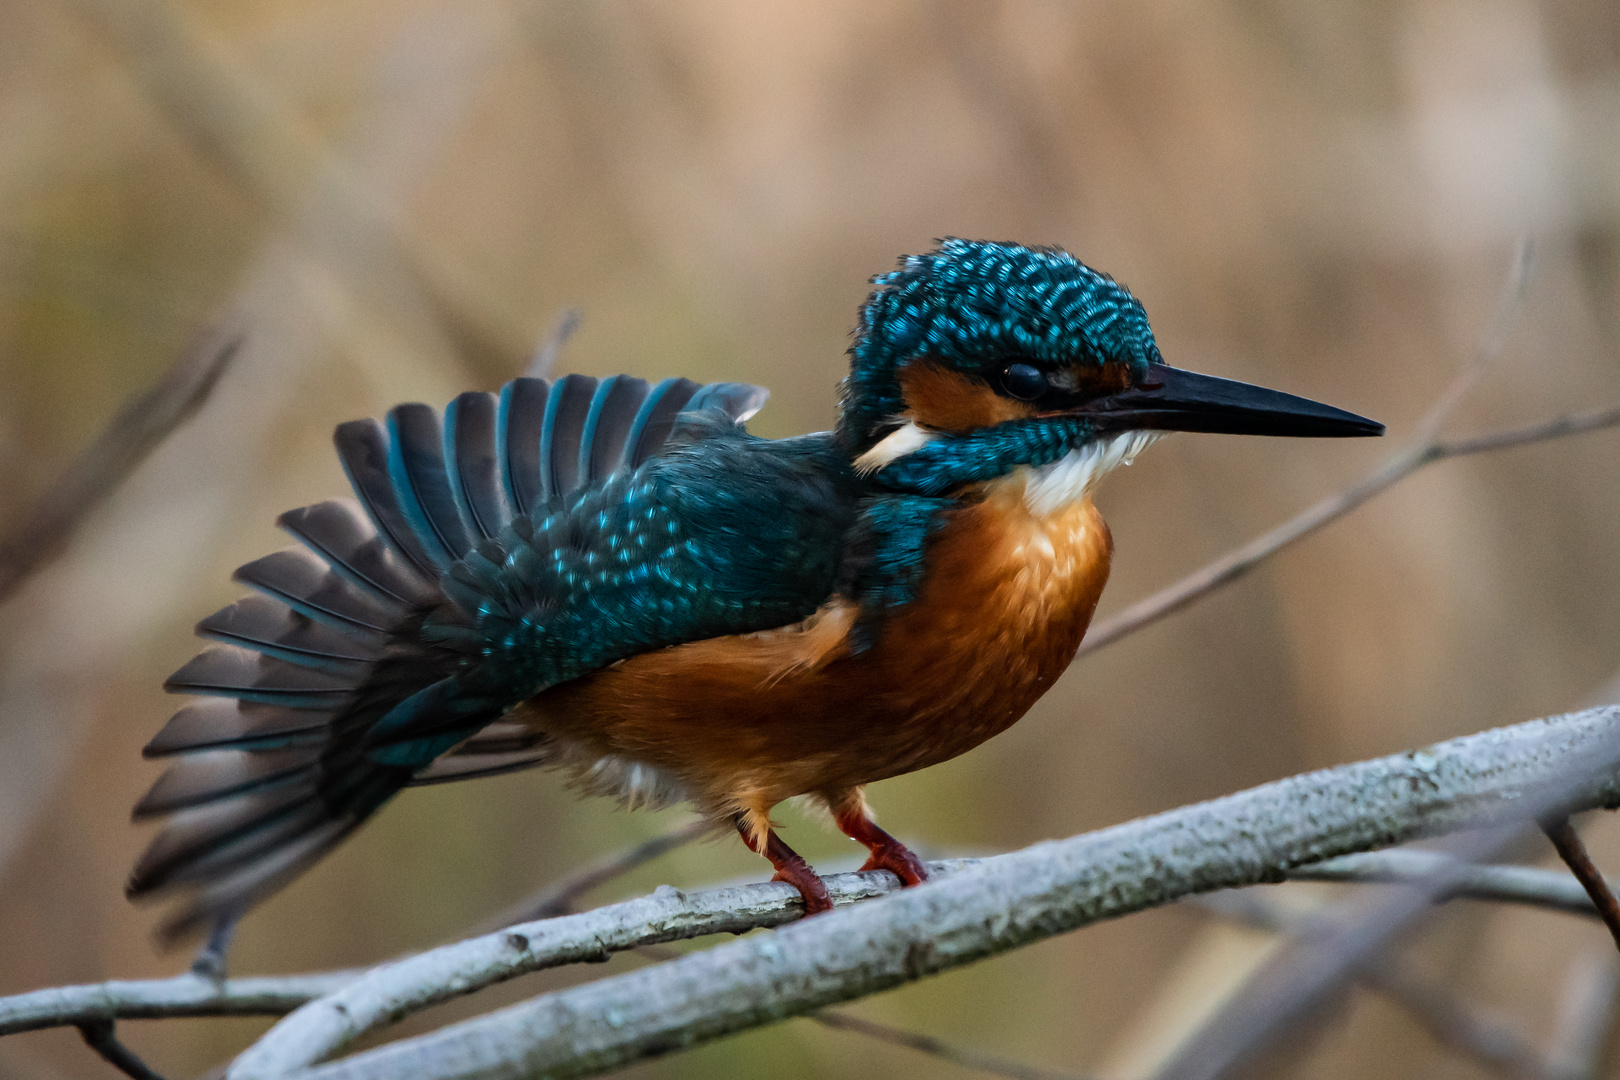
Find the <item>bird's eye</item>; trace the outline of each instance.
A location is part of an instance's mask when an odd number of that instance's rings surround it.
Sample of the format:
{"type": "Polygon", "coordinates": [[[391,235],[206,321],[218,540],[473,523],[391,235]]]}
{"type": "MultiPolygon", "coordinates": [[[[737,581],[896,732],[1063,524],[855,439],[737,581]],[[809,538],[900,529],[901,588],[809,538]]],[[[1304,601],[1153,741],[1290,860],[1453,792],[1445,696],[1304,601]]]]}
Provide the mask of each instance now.
{"type": "Polygon", "coordinates": [[[1040,370],[1028,364],[1015,363],[1008,366],[1002,374],[1002,386],[1011,397],[1026,401],[1033,401],[1044,395],[1049,389],[1046,378],[1040,370]]]}

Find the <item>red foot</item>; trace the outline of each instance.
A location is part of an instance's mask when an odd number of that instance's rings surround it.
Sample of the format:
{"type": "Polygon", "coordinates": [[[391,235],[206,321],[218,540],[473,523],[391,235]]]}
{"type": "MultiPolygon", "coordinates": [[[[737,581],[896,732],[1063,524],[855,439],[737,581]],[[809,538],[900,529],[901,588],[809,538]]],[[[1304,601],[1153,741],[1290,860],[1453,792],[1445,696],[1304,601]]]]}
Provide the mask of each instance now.
{"type": "Polygon", "coordinates": [[[825,884],[803,858],[780,839],[773,831],[768,832],[763,852],[756,847],[751,833],[743,820],[738,818],[737,828],[745,843],[753,850],[769,859],[777,871],[771,880],[788,883],[798,890],[804,903],[806,917],[832,910],[833,904],[825,884]]]}
{"type": "Polygon", "coordinates": [[[914,886],[928,879],[928,871],[916,855],[898,841],[891,838],[870,848],[872,854],[860,870],[888,870],[897,876],[904,886],[914,886]]]}
{"type": "Polygon", "coordinates": [[[928,879],[928,871],[917,856],[891,835],[877,826],[860,809],[835,815],[837,823],[845,834],[868,847],[871,854],[861,870],[887,870],[896,875],[904,886],[914,886],[928,879]]]}
{"type": "Polygon", "coordinates": [[[833,910],[833,903],[823,880],[800,858],[797,867],[784,867],[778,870],[771,880],[788,883],[798,890],[803,899],[806,917],[833,910]]]}

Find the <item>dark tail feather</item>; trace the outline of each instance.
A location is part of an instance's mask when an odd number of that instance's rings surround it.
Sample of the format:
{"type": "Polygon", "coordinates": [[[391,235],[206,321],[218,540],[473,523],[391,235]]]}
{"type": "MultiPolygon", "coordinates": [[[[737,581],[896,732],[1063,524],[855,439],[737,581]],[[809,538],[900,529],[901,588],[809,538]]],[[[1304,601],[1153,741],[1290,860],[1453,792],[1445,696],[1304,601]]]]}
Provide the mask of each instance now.
{"type": "Polygon", "coordinates": [[[518,771],[544,765],[551,757],[546,735],[520,723],[497,721],[486,726],[451,752],[411,778],[411,786],[422,786],[518,771]]]}
{"type": "Polygon", "coordinates": [[[621,468],[625,444],[643,403],[649,395],[649,384],[644,380],[623,375],[603,379],[594,394],[581,437],[575,487],[587,487],[600,482],[621,468]]]}
{"type": "Polygon", "coordinates": [[[361,676],[365,666],[376,659],[378,651],[367,642],[315,621],[265,596],[247,596],[198,623],[196,629],[197,635],[248,648],[282,661],[337,675],[361,676]]]}
{"type": "Polygon", "coordinates": [[[545,379],[521,378],[505,384],[500,396],[495,429],[495,447],[504,489],[515,515],[522,516],[544,503],[545,498],[540,469],[541,432],[544,426],[551,384],[545,379]]]}
{"type": "Polygon", "coordinates": [[[144,757],[156,758],[226,747],[255,750],[279,750],[294,746],[317,745],[326,742],[333,712],[290,708],[222,698],[205,698],[180,710],[143,750],[144,757]]]}
{"type": "Polygon", "coordinates": [[[319,764],[320,748],[304,746],[275,750],[218,749],[183,756],[164,773],[135,808],[134,817],[139,819],[224,799],[305,779],[319,764]]]}
{"type": "Polygon", "coordinates": [[[222,696],[297,709],[331,710],[341,708],[358,681],[353,676],[337,675],[283,661],[239,646],[219,645],[206,649],[168,679],[164,687],[171,692],[222,696]]]}
{"type": "Polygon", "coordinates": [[[422,665],[395,655],[412,641],[418,613],[443,594],[405,556],[390,548],[352,504],[332,502],[288,513],[281,522],[309,548],[291,549],[243,566],[237,577],[261,590],[200,622],[199,634],[219,640],[170,677],[168,690],[204,696],[179,711],[145,749],[148,756],[173,758],[173,763],[134,810],[137,818],[167,815],[162,829],[136,867],[127,888],[133,898],[186,894],[179,909],[160,931],[167,941],[243,911],[314,862],[411,780],[413,770],[371,761],[361,743],[379,704],[369,689],[384,663],[407,673],[422,665]]]}
{"type": "Polygon", "coordinates": [[[332,571],[328,564],[309,552],[298,549],[286,549],[242,566],[234,574],[236,580],[255,588],[301,614],[379,648],[386,644],[390,629],[404,620],[410,610],[401,604],[364,591],[332,571]]]}
{"type": "Polygon", "coordinates": [[[396,612],[433,603],[438,598],[435,580],[387,546],[360,506],[349,500],[332,500],[281,514],[277,523],[328,564],[331,570],[396,612]]]}
{"type": "Polygon", "coordinates": [[[373,522],[390,547],[401,553],[425,576],[435,579],[442,567],[427,546],[434,541],[415,532],[408,517],[402,508],[389,471],[390,436],[376,420],[367,419],[347,422],[338,426],[334,434],[334,443],[351,484],[373,522]]]}
{"type": "Polygon", "coordinates": [[[623,466],[633,469],[646,462],[667,440],[676,417],[701,388],[699,384],[685,378],[668,378],[655,385],[643,401],[625,437],[621,460],[623,466]]]}
{"type": "Polygon", "coordinates": [[[388,471],[399,505],[415,536],[424,542],[440,573],[463,556],[473,544],[473,537],[463,519],[447,475],[439,413],[423,404],[406,404],[395,407],[388,413],[388,471]]]}
{"type": "Polygon", "coordinates": [[[494,395],[481,392],[463,393],[445,409],[443,438],[445,465],[453,496],[464,519],[481,538],[495,538],[514,515],[504,493],[496,450],[496,416],[498,404],[494,395]]]}
{"type": "Polygon", "coordinates": [[[540,438],[540,473],[545,503],[559,501],[578,486],[579,452],[597,383],[595,378],[579,375],[569,375],[557,381],[553,386],[547,401],[544,422],[540,438]]]}

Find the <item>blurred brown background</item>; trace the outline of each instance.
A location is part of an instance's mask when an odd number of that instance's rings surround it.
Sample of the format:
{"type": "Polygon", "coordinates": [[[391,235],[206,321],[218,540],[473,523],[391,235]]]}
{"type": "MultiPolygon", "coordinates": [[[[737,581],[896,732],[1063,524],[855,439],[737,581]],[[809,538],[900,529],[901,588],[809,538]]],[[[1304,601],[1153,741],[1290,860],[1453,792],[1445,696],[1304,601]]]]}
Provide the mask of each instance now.
{"type": "MultiPolygon", "coordinates": [[[[182,969],[150,946],[151,914],[125,905],[121,879],[146,838],[126,813],[157,772],[138,752],[176,705],[158,687],[194,651],[190,623],[236,597],[231,568],[280,544],[274,514],[345,490],[327,438],[335,422],[508,379],[565,306],[584,309],[560,370],[756,380],[775,392],[753,429],[777,436],[830,426],[848,333],[870,276],[946,234],[1060,244],[1126,282],[1145,302],[1170,362],[1317,397],[1385,421],[1399,440],[1474,348],[1520,235],[1538,239],[1539,268],[1503,361],[1453,427],[1468,433],[1620,400],[1620,7],[1594,0],[1439,0],[1323,5],[1272,2],[570,3],[471,0],[9,0],[0,8],[0,520],[14,520],[130,394],[148,386],[216,313],[239,313],[249,344],[203,412],[150,459],[53,566],[0,609],[0,991],[182,969]]],[[[1434,467],[1220,595],[1081,663],[1015,730],[963,759],[873,790],[885,826],[930,854],[1015,848],[1322,766],[1584,705],[1620,671],[1620,436],[1608,433],[1434,467]]],[[[232,962],[244,974],[362,964],[442,940],[586,859],[686,819],[623,815],[534,773],[406,794],[356,840],[247,921],[232,962]]],[[[1225,968],[1209,918],[1178,908],[1104,925],[854,1006],[858,1013],[1049,1066],[1128,1080],[1225,968]]],[[[1103,487],[1119,551],[1106,614],[1363,474],[1394,444],[1274,441],[1179,435],[1103,487]]],[[[1611,947],[1598,923],[1458,904],[1424,935],[1423,966],[1548,1041],[1568,972],[1611,947]]],[[[971,1076],[942,1062],[798,1020],[631,1071],[645,1077],[971,1076]]],[[[1381,999],[1356,990],[1300,1050],[1290,1075],[1482,1076],[1381,999]]],[[[190,1076],[224,1060],[265,1024],[254,1020],[126,1023],[125,1038],[166,1074],[190,1076]]],[[[689,846],[600,895],[766,874],[737,844],[689,846]]],[[[0,1077],[111,1076],[70,1031],[0,1041],[0,1077]]],[[[412,1022],[407,1031],[639,961],[534,977],[412,1022]]],[[[855,862],[849,843],[789,811],[787,839],[825,866],[855,862]]],[[[1620,828],[1598,821],[1590,832],[1600,863],[1620,870],[1620,828]]]]}

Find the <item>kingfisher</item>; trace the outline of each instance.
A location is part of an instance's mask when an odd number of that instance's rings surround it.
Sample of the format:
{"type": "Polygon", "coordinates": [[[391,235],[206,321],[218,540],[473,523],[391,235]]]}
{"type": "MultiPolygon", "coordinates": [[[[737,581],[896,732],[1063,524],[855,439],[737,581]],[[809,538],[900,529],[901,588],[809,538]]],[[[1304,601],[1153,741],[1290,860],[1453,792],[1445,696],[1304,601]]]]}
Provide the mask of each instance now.
{"type": "Polygon", "coordinates": [[[745,431],[768,392],[751,384],[609,377],[517,378],[496,393],[464,392],[441,412],[419,403],[337,427],[334,442],[356,497],[290,510],[278,522],[299,544],[242,566],[234,576],[255,592],[197,624],[212,645],[168,679],[167,690],[193,696],[143,751],[174,762],[134,809],[136,819],[166,818],[129,879],[130,896],[175,898],[161,932],[168,939],[229,923],[322,857],[403,788],[543,766],[560,771],[583,793],[611,796],[630,808],[686,803],[767,859],[812,915],[832,907],[824,882],[780,837],[769,815],[783,800],[806,797],[906,886],[927,879],[925,864],[871,819],[866,786],[954,758],[1011,726],[1047,691],[1075,657],[1108,575],[1113,541],[1090,496],[1099,479],[1171,431],[1314,437],[1378,436],[1381,424],[1316,401],[1165,365],[1142,305],[1126,288],[1061,249],[952,239],[878,277],[859,314],[835,430],[772,440],[745,431]]]}

